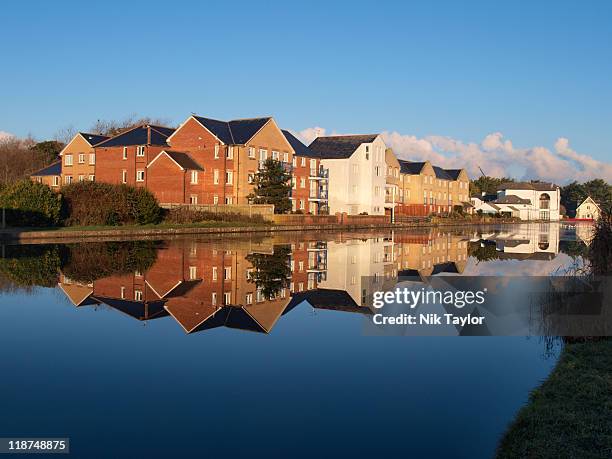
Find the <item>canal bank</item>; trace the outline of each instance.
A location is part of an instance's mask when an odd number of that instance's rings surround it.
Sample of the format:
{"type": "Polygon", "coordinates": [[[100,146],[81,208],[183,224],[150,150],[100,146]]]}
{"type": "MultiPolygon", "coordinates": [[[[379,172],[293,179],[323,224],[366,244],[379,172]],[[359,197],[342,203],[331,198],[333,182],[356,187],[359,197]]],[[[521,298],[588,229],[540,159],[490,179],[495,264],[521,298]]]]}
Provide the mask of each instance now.
{"type": "Polygon", "coordinates": [[[131,239],[150,239],[158,237],[171,237],[181,235],[226,235],[256,233],[262,234],[282,232],[317,232],[322,231],[329,232],[390,229],[398,230],[419,228],[454,227],[460,228],[480,226],[490,224],[522,224],[535,223],[512,220],[495,219],[494,221],[477,221],[458,219],[433,219],[428,221],[422,220],[400,223],[380,223],[370,224],[366,223],[350,224],[297,224],[289,225],[267,224],[220,224],[216,222],[212,224],[126,226],[90,227],[65,227],[40,229],[26,228],[8,228],[0,231],[0,241],[9,242],[29,242],[61,240],[85,240],[89,239],[104,240],[131,239]]]}

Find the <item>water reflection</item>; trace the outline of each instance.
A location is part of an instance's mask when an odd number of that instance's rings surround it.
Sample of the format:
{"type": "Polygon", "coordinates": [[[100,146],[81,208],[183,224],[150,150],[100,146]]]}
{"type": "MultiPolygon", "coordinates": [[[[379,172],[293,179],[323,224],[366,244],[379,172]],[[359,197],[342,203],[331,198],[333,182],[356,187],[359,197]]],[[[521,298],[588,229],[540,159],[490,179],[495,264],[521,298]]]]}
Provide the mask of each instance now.
{"type": "Polygon", "coordinates": [[[547,275],[553,268],[552,262],[565,248],[568,252],[565,258],[581,256],[587,246],[572,229],[555,224],[530,224],[455,230],[425,229],[406,232],[333,234],[328,236],[296,234],[246,240],[199,241],[195,238],[153,242],[94,243],[65,245],[4,246],[0,263],[0,274],[17,286],[57,286],[76,308],[113,309],[140,321],[172,318],[189,334],[221,327],[269,333],[281,317],[305,302],[313,308],[365,314],[372,314],[368,300],[373,292],[396,282],[399,277],[426,278],[431,276],[488,274],[487,266],[508,260],[521,263],[505,265],[504,274],[512,274],[512,268],[522,273],[526,264],[538,262],[532,274],[547,275]]]}

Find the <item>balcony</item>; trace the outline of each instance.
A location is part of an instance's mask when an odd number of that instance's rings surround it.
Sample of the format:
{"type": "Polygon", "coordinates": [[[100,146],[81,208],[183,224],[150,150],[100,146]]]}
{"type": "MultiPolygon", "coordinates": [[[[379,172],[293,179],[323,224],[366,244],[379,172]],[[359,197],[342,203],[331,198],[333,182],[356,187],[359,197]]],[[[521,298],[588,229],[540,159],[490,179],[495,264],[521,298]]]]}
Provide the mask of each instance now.
{"type": "Polygon", "coordinates": [[[309,199],[312,200],[324,200],[324,201],[328,200],[328,194],[327,190],[320,190],[318,191],[314,190],[310,190],[309,195],[309,199]]]}
{"type": "Polygon", "coordinates": [[[329,177],[329,169],[321,168],[317,170],[318,169],[312,169],[311,167],[310,171],[309,176],[310,179],[317,180],[328,179],[329,177]]]}
{"type": "MultiPolygon", "coordinates": [[[[292,173],[293,169],[293,168],[292,164],[278,161],[279,162],[282,164],[283,169],[285,172],[292,173]]],[[[259,170],[263,170],[265,166],[265,162],[267,161],[261,160],[259,162],[258,168],[259,170]]]]}

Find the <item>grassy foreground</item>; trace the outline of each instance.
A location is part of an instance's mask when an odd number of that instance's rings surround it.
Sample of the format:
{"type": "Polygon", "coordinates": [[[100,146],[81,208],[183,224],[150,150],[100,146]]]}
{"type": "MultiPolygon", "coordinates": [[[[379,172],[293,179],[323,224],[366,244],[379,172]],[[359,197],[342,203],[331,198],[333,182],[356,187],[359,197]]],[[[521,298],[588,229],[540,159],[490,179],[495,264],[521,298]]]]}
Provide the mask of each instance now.
{"type": "Polygon", "coordinates": [[[612,339],[605,340],[566,344],[557,365],[547,380],[531,394],[529,402],[519,413],[498,447],[497,458],[595,458],[612,457],[612,339]]]}

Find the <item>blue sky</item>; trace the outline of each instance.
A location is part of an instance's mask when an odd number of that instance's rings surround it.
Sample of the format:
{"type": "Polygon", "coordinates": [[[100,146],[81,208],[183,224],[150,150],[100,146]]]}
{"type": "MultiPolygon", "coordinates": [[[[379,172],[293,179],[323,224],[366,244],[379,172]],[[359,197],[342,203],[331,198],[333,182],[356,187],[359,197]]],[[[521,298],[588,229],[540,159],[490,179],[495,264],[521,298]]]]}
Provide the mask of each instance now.
{"type": "Polygon", "coordinates": [[[122,118],[132,113],[161,117],[178,124],[192,112],[221,119],[272,114],[283,127],[298,131],[319,125],[329,132],[365,132],[394,131],[419,138],[442,136],[480,143],[488,134],[499,132],[516,147],[532,148],[541,145],[551,149],[559,137],[568,138],[574,151],[610,163],[611,150],[607,135],[612,124],[612,2],[489,2],[210,2],[110,2],[99,3],[46,2],[35,5],[20,1],[3,5],[0,47],[4,62],[0,76],[0,130],[20,136],[30,133],[39,138],[52,136],[58,129],[70,125],[86,130],[97,119],[122,118]]]}

